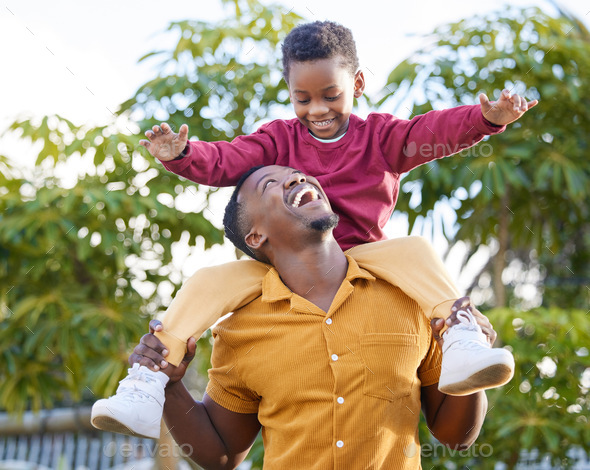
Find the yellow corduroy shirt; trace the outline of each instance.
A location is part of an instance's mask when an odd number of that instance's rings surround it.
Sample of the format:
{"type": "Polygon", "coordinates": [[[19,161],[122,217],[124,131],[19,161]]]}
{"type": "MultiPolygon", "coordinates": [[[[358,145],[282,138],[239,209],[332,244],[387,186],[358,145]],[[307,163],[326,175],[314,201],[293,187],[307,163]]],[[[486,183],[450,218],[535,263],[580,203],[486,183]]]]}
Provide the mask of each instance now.
{"type": "Polygon", "coordinates": [[[348,256],[348,272],[327,313],[305,299],[291,292],[282,282],[276,270],[272,269],[264,278],[262,295],[218,324],[213,330],[214,344],[207,393],[215,402],[229,410],[240,413],[257,413],[262,429],[265,452],[264,469],[421,469],[418,436],[421,387],[438,383],[441,357],[427,320],[415,301],[404,294],[400,289],[374,277],[348,256]]]}

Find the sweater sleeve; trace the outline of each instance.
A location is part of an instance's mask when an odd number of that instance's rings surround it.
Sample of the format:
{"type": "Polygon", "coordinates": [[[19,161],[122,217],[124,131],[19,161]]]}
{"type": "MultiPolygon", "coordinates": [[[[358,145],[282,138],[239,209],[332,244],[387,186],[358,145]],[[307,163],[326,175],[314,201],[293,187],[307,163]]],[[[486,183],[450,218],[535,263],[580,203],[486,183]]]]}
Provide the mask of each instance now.
{"type": "Polygon", "coordinates": [[[242,174],[252,167],[260,165],[270,165],[275,163],[279,154],[278,146],[282,140],[285,125],[281,125],[280,121],[274,121],[263,126],[255,132],[246,136],[240,136],[229,142],[224,141],[214,142],[190,141],[185,151],[185,157],[163,163],[166,169],[176,174],[199,184],[221,187],[235,185],[242,174]]]}
{"type": "Polygon", "coordinates": [[[432,111],[409,120],[398,119],[392,116],[383,126],[380,132],[380,145],[386,160],[395,173],[401,174],[430,161],[458,153],[474,145],[482,140],[484,136],[500,133],[505,130],[505,126],[496,126],[485,119],[482,114],[480,104],[479,105],[461,106],[440,111],[432,111]]]}

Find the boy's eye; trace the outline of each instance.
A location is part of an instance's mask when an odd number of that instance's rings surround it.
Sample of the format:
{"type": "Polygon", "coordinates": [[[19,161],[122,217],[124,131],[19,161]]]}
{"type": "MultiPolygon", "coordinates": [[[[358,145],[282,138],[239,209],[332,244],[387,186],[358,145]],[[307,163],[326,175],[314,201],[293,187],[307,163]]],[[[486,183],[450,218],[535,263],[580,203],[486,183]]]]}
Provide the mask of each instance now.
{"type": "Polygon", "coordinates": [[[296,101],[300,104],[308,104],[309,102],[309,100],[298,100],[296,101]]]}
{"type": "Polygon", "coordinates": [[[324,98],[328,101],[335,101],[340,98],[341,95],[339,93],[339,95],[331,97],[326,97],[324,98]]]}
{"type": "Polygon", "coordinates": [[[267,187],[271,182],[273,182],[277,181],[273,179],[270,179],[266,181],[263,186],[263,191],[264,193],[264,189],[265,191],[267,187]]]}

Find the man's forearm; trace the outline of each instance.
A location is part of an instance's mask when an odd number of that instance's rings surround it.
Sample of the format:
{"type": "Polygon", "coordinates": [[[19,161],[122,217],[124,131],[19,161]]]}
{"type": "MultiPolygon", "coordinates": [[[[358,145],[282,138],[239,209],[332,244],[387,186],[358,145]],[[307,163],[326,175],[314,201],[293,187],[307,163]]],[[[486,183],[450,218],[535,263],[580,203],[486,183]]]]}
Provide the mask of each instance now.
{"type": "Polygon", "coordinates": [[[202,402],[195,401],[181,382],[168,385],[166,389],[166,399],[164,407],[164,419],[170,432],[185,454],[198,464],[206,468],[225,468],[229,461],[227,449],[212,422],[202,402]]]}
{"type": "Polygon", "coordinates": [[[487,398],[484,391],[466,396],[454,396],[446,395],[436,415],[436,419],[431,429],[431,431],[436,438],[443,443],[453,448],[466,448],[472,445],[478,437],[487,412],[487,398]]]}

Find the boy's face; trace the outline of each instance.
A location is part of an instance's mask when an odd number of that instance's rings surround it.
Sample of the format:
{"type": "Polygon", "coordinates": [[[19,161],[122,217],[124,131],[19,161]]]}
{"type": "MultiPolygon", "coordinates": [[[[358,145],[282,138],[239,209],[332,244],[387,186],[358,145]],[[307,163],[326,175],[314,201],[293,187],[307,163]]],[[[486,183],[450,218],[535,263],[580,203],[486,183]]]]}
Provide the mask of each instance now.
{"type": "Polygon", "coordinates": [[[290,67],[289,80],[289,91],[296,115],[302,124],[308,128],[312,134],[321,139],[332,139],[343,135],[348,127],[349,117],[352,112],[353,99],[362,96],[365,84],[362,72],[358,71],[354,76],[342,66],[339,58],[331,58],[302,62],[293,62],[290,67]]]}

